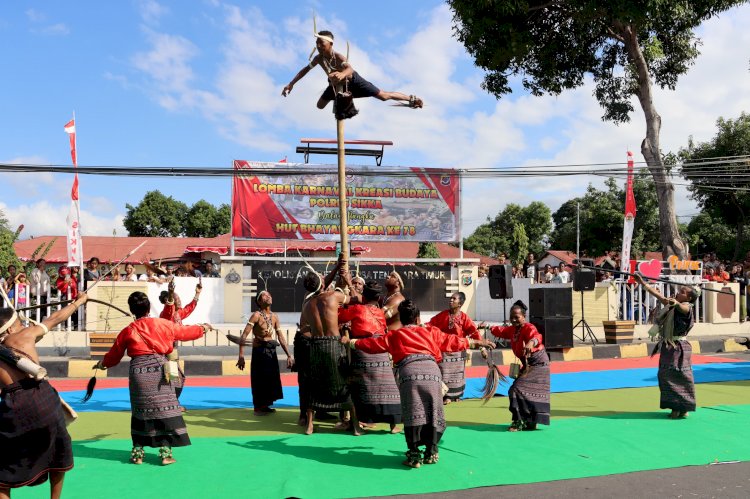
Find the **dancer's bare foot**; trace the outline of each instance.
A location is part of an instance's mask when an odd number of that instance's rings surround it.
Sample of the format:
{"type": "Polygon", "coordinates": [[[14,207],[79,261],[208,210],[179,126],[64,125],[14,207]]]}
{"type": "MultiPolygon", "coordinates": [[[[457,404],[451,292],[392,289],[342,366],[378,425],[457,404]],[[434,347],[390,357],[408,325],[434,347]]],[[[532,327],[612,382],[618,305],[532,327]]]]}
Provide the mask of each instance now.
{"type": "Polygon", "coordinates": [[[443,405],[449,405],[452,401],[451,399],[447,398],[443,400],[443,405]]]}
{"type": "Polygon", "coordinates": [[[394,424],[391,424],[390,427],[390,433],[393,434],[397,434],[402,432],[402,429],[398,427],[394,424]]]}
{"type": "Polygon", "coordinates": [[[176,461],[174,458],[170,457],[168,458],[166,458],[162,459],[162,465],[165,466],[176,463],[176,461]]]}
{"type": "Polygon", "coordinates": [[[371,430],[376,429],[377,425],[373,423],[358,422],[361,429],[366,430],[371,430]]]}

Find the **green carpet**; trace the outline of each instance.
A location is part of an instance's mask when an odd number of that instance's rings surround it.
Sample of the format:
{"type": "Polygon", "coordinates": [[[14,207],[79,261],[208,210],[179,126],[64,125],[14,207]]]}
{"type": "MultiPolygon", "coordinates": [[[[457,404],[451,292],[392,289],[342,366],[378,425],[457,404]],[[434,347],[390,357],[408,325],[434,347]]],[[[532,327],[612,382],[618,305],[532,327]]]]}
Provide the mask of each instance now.
{"type": "MultiPolygon", "coordinates": [[[[143,466],[128,465],[130,442],[121,431],[128,429],[128,413],[86,414],[74,425],[76,468],[66,477],[64,493],[66,497],[95,497],[103,494],[136,498],[273,497],[331,498],[433,492],[496,485],[568,479],[736,460],[750,461],[750,446],[736,434],[750,419],[750,405],[729,405],[740,400],[747,401],[748,383],[699,384],[699,410],[684,421],[667,420],[665,411],[658,411],[658,390],[633,389],[554,395],[555,416],[551,425],[536,432],[507,433],[507,399],[495,398],[484,408],[472,400],[448,406],[449,427],[440,445],[440,463],[415,470],[401,466],[405,446],[403,436],[378,431],[359,437],[330,432],[322,423],[320,432],[312,436],[300,435],[294,423],[295,411],[282,411],[273,417],[253,419],[246,411],[190,411],[188,420],[193,446],[175,449],[176,464],[165,468],[158,465],[156,450],[149,450],[143,466]],[[96,421],[98,441],[79,440],[83,435],[94,436],[86,426],[96,421]],[[295,433],[258,436],[273,430],[295,433]]],[[[48,497],[48,486],[15,490],[12,497],[29,498],[48,497]]]]}
{"type": "MultiPolygon", "coordinates": [[[[250,409],[217,409],[213,410],[192,410],[184,414],[191,437],[217,437],[283,435],[300,432],[297,423],[298,409],[281,409],[272,417],[255,417],[250,409]]],[[[583,417],[614,415],[625,412],[647,412],[657,410],[659,401],[659,391],[656,387],[551,394],[552,418],[583,417]]],[[[98,413],[81,413],[79,421],[68,428],[74,440],[130,439],[130,412],[102,412],[98,413]]],[[[496,397],[485,405],[477,400],[466,400],[448,405],[445,411],[449,426],[509,424],[508,398],[496,397]]],[[[699,406],[714,406],[749,401],[750,381],[710,383],[696,385],[699,406]]],[[[315,425],[322,432],[331,432],[333,424],[323,422],[315,425]]],[[[385,430],[387,425],[380,425],[380,429],[385,430]]]]}

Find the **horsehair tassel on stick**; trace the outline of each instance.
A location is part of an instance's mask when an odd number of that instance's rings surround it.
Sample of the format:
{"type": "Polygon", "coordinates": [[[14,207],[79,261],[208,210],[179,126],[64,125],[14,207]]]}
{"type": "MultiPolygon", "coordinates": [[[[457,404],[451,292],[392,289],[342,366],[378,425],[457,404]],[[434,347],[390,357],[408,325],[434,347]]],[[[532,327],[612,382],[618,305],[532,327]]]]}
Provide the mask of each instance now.
{"type": "Polygon", "coordinates": [[[91,399],[96,385],[97,380],[96,375],[99,368],[97,367],[94,374],[87,383],[86,392],[84,396],[80,402],[84,403],[91,399]]]}
{"type": "Polygon", "coordinates": [[[482,390],[481,389],[482,394],[481,398],[484,405],[493,397],[496,392],[500,382],[501,381],[505,382],[507,379],[500,371],[494,362],[491,352],[488,352],[484,347],[480,350],[482,355],[487,361],[488,370],[482,390]]]}

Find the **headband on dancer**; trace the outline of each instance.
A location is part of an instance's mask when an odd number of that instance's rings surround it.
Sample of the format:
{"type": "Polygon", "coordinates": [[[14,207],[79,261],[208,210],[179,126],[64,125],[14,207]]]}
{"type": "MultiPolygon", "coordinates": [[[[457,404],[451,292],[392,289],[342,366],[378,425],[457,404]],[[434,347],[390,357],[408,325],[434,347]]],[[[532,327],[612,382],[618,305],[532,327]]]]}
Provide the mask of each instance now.
{"type": "Polygon", "coordinates": [[[390,276],[395,277],[399,284],[401,290],[405,289],[404,288],[404,283],[399,273],[395,270],[393,270],[390,274],[390,276]]]}

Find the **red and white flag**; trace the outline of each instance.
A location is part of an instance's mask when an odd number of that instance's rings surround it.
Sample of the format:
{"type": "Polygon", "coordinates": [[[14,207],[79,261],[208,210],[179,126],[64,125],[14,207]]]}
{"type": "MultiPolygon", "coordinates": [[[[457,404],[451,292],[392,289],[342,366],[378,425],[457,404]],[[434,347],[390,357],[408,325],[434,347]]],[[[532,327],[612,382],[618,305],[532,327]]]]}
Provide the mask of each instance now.
{"type": "Polygon", "coordinates": [[[621,270],[624,272],[631,272],[630,267],[630,258],[632,238],[634,227],[634,222],[637,211],[633,189],[633,172],[634,168],[633,153],[629,151],[627,153],[627,160],[628,172],[626,188],[626,198],[625,202],[624,219],[623,240],[621,256],[621,270]]]}
{"type": "MultiPolygon", "coordinates": [[[[77,171],[76,171],[71,192],[71,204],[67,218],[67,243],[68,265],[81,267],[83,264],[83,253],[80,226],[79,185],[77,171]]],[[[69,135],[72,163],[77,168],[76,136],[75,125],[75,118],[66,124],[64,128],[65,132],[69,135]]]]}

